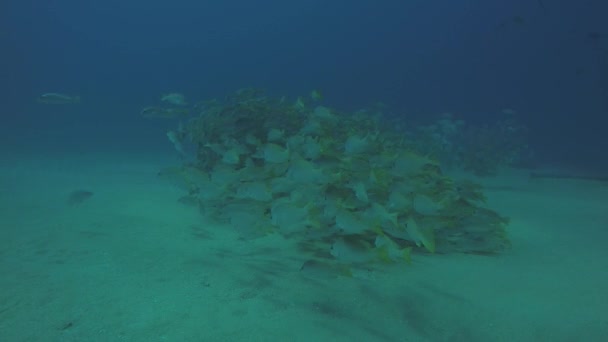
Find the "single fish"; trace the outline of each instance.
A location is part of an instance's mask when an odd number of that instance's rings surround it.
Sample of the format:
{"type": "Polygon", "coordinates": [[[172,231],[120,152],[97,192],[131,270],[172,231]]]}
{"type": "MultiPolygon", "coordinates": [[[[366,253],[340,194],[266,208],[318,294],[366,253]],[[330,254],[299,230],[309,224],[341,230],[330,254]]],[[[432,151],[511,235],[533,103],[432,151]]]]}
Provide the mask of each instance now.
{"type": "Polygon", "coordinates": [[[363,239],[358,235],[346,235],[335,240],[330,247],[330,254],[337,260],[348,263],[357,264],[372,262],[378,259],[378,254],[373,245],[363,239]]]}
{"type": "Polygon", "coordinates": [[[505,27],[516,26],[522,26],[526,24],[526,20],[522,16],[518,15],[516,15],[512,17],[508,19],[507,19],[498,25],[496,28],[497,31],[500,30],[507,28],[505,27]]]}
{"type": "Polygon", "coordinates": [[[538,3],[540,7],[543,11],[546,11],[546,7],[543,2],[542,0],[537,0],[538,3]]]}
{"type": "Polygon", "coordinates": [[[72,96],[64,94],[56,93],[45,93],[37,98],[37,102],[47,104],[73,104],[80,103],[80,96],[72,96]]]}
{"type": "Polygon", "coordinates": [[[161,97],[161,101],[174,105],[180,106],[184,106],[187,105],[184,95],[179,93],[168,93],[170,94],[165,94],[161,97]]]}
{"type": "Polygon", "coordinates": [[[586,36],[587,36],[587,38],[593,41],[597,41],[596,42],[602,39],[605,39],[608,35],[604,33],[595,31],[591,31],[593,32],[588,32],[586,36]]]}
{"type": "Polygon", "coordinates": [[[374,244],[379,250],[380,255],[380,259],[386,262],[400,261],[402,260],[411,263],[411,247],[402,247],[398,244],[389,236],[381,232],[376,238],[374,244]]]}
{"type": "Polygon", "coordinates": [[[77,205],[82,203],[89,199],[93,196],[93,192],[86,190],[77,190],[70,193],[67,199],[67,203],[70,205],[77,205]]]}
{"type": "Polygon", "coordinates": [[[426,248],[428,252],[434,253],[436,249],[435,237],[432,229],[427,227],[423,227],[419,226],[414,218],[410,217],[407,221],[406,226],[406,230],[410,237],[410,240],[414,242],[418,247],[422,247],[426,248]]]}
{"type": "Polygon", "coordinates": [[[175,149],[180,155],[185,156],[186,154],[183,148],[182,139],[182,138],[179,134],[174,131],[170,131],[166,133],[169,140],[173,145],[175,149]]]}
{"type": "Polygon", "coordinates": [[[278,164],[287,162],[289,160],[290,154],[289,148],[286,148],[280,145],[273,143],[268,143],[263,147],[261,148],[260,152],[262,157],[267,163],[271,163],[278,164]]]}
{"type": "Polygon", "coordinates": [[[187,109],[170,108],[154,107],[145,107],[140,113],[143,117],[148,118],[156,118],[171,119],[186,116],[190,113],[187,109]]]}
{"type": "Polygon", "coordinates": [[[300,97],[298,97],[294,105],[294,108],[299,111],[305,110],[306,106],[302,98],[300,97]]]}

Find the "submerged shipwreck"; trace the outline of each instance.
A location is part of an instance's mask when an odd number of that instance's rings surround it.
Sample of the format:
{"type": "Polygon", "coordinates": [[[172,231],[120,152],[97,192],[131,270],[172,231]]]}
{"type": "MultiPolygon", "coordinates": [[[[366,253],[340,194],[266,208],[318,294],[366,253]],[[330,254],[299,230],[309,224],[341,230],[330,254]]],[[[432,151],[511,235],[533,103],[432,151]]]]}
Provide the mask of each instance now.
{"type": "Polygon", "coordinates": [[[441,166],[433,157],[417,152],[415,146],[402,131],[397,131],[381,114],[370,111],[343,113],[319,105],[314,95],[310,100],[300,98],[295,103],[270,97],[258,90],[244,89],[222,101],[211,101],[198,105],[200,114],[167,135],[182,154],[184,145],[194,146],[196,157],[183,165],[162,170],[162,174],[180,182],[205,215],[230,226],[249,237],[278,233],[297,241],[303,252],[341,264],[409,261],[412,253],[467,253],[490,254],[502,252],[510,245],[505,230],[508,220],[486,207],[481,187],[469,181],[457,181],[443,174],[441,166]]]}

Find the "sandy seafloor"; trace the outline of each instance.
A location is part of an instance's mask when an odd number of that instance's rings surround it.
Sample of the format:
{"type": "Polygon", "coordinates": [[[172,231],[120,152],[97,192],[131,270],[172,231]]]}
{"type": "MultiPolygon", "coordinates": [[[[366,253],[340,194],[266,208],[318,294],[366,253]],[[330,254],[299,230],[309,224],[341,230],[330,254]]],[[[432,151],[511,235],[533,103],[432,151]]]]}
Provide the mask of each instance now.
{"type": "Polygon", "coordinates": [[[156,172],[170,161],[152,156],[72,155],[21,155],[4,156],[0,168],[0,341],[590,341],[608,340],[608,183],[563,180],[530,180],[525,171],[514,171],[486,181],[490,207],[511,218],[509,233],[514,247],[502,256],[450,255],[414,256],[412,264],[383,265],[371,270],[357,270],[353,279],[313,272],[305,274],[299,271],[305,257],[294,250],[293,243],[276,234],[253,240],[242,239],[237,232],[206,222],[196,208],[177,202],[183,191],[157,178],[156,172]],[[92,190],[95,196],[79,205],[67,205],[66,199],[71,190],[92,190]]]}

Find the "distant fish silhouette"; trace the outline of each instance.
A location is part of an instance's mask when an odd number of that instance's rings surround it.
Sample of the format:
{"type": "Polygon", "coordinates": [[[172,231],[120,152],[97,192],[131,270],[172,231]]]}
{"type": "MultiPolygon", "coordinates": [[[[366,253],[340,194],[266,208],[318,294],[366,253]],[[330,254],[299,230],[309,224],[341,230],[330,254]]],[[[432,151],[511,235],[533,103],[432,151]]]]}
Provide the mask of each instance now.
{"type": "Polygon", "coordinates": [[[539,5],[543,11],[546,11],[546,8],[542,0],[537,0],[537,1],[539,5]]]}
{"type": "Polygon", "coordinates": [[[45,93],[37,98],[37,102],[47,104],[71,104],[80,103],[80,96],[72,96],[64,94],[56,93],[45,93]]]}
{"type": "Polygon", "coordinates": [[[140,113],[143,117],[148,118],[164,118],[169,119],[187,116],[189,113],[188,109],[176,108],[168,108],[156,107],[152,106],[150,107],[146,107],[142,109],[140,113]]]}
{"type": "Polygon", "coordinates": [[[71,192],[68,197],[67,202],[69,205],[75,205],[80,204],[89,199],[93,196],[93,192],[85,190],[77,190],[72,192],[71,192]]]}
{"type": "Polygon", "coordinates": [[[170,94],[165,94],[161,97],[161,101],[174,105],[180,106],[184,106],[187,105],[184,94],[179,93],[168,93],[170,94]]]}
{"type": "Polygon", "coordinates": [[[496,28],[497,31],[505,28],[508,26],[517,25],[517,26],[526,24],[526,21],[523,16],[517,15],[514,16],[500,23],[496,28]]]}
{"type": "Polygon", "coordinates": [[[595,42],[599,42],[601,40],[608,38],[608,35],[604,33],[595,31],[591,31],[593,32],[588,32],[586,36],[587,36],[587,38],[595,42]]]}

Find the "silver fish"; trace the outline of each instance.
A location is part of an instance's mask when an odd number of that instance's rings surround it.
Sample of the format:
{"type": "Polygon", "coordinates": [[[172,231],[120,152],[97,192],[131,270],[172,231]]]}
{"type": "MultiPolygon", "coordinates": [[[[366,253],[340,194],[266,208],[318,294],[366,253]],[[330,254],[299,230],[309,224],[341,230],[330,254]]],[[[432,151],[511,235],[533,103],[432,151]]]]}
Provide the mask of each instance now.
{"type": "Polygon", "coordinates": [[[47,104],[71,104],[80,103],[80,97],[57,93],[45,93],[37,98],[37,102],[47,104]]]}
{"type": "Polygon", "coordinates": [[[169,119],[176,118],[188,115],[189,111],[186,109],[171,108],[153,107],[145,107],[140,113],[143,117],[148,118],[164,118],[169,119]]]}
{"type": "Polygon", "coordinates": [[[183,106],[187,105],[184,95],[180,93],[168,93],[170,94],[166,94],[162,95],[161,100],[162,101],[170,104],[179,106],[183,106]]]}

